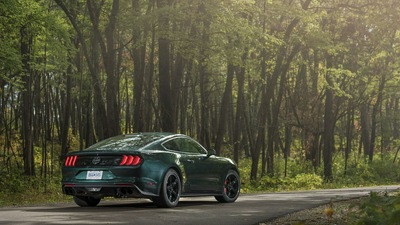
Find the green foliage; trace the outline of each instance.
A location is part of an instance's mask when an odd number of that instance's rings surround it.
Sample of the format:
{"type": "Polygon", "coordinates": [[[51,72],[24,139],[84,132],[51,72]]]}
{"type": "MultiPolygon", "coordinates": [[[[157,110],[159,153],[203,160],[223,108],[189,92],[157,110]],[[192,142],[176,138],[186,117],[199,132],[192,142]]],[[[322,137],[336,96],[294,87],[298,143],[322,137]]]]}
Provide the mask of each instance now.
{"type": "Polygon", "coordinates": [[[280,177],[276,177],[270,178],[272,177],[265,176],[261,178],[257,185],[257,191],[265,191],[265,189],[273,191],[277,191],[300,190],[308,190],[322,188],[323,186],[323,180],[321,176],[315,174],[307,173],[301,173],[303,174],[298,174],[292,178],[288,177],[284,178],[280,177]]]}
{"type": "MultiPolygon", "coordinates": [[[[254,192],[277,191],[305,190],[323,188],[324,185],[322,176],[314,173],[311,167],[308,163],[302,163],[291,158],[288,162],[288,173],[289,175],[285,177],[283,173],[279,172],[276,176],[272,177],[267,176],[263,176],[257,181],[250,181],[249,176],[251,168],[251,163],[250,159],[243,159],[240,164],[240,168],[242,183],[242,192],[254,192]]],[[[283,167],[284,162],[283,161],[276,163],[276,168],[281,167],[283,167]]],[[[278,169],[282,171],[282,168],[278,169]]]]}
{"type": "Polygon", "coordinates": [[[243,192],[287,191],[298,190],[353,187],[378,185],[398,183],[400,180],[400,165],[397,163],[393,163],[393,159],[394,155],[390,154],[383,156],[377,155],[372,162],[363,159],[359,160],[354,156],[350,158],[348,167],[345,174],[344,159],[343,154],[337,154],[334,160],[333,167],[333,173],[334,181],[331,183],[325,183],[323,180],[323,167],[321,166],[315,170],[310,162],[298,157],[288,159],[287,166],[286,177],[284,171],[284,160],[280,159],[275,162],[275,174],[273,177],[263,176],[257,181],[250,181],[251,159],[245,159],[241,160],[239,165],[243,184],[242,187],[243,192]]]}
{"type": "MultiPolygon", "coordinates": [[[[266,83],[272,84],[271,76],[275,70],[283,73],[284,69],[276,66],[282,45],[286,51],[281,62],[287,63],[287,86],[279,87],[286,94],[280,102],[274,96],[271,105],[280,105],[279,127],[289,124],[293,125],[291,156],[287,162],[276,156],[274,162],[274,177],[263,175],[256,181],[250,181],[251,159],[241,159],[240,166],[243,184],[242,192],[259,191],[275,191],[384,184],[400,181],[400,165],[392,162],[393,155],[375,156],[373,163],[353,155],[344,169],[344,156],[338,152],[333,161],[334,183],[323,183],[323,166],[314,168],[312,162],[304,159],[306,144],[304,138],[305,133],[322,133],[324,88],[329,88],[335,92],[334,112],[338,119],[354,114],[353,140],[358,140],[360,133],[360,104],[381,104],[378,121],[377,143],[398,138],[392,137],[398,124],[399,48],[399,24],[398,1],[376,0],[377,4],[370,4],[366,1],[312,1],[309,7],[303,6],[305,1],[239,1],[195,0],[191,1],[176,1],[166,8],[153,5],[154,1],[139,1],[138,12],[133,14],[132,1],[121,1],[115,43],[111,43],[117,52],[113,57],[122,57],[121,65],[112,69],[120,72],[117,77],[128,77],[117,81],[120,91],[117,96],[106,96],[105,102],[115,97],[121,105],[116,114],[124,115],[127,127],[132,128],[130,116],[136,105],[127,103],[132,101],[135,84],[132,78],[134,68],[131,48],[141,47],[141,61],[146,81],[145,94],[140,102],[152,102],[151,108],[143,107],[141,114],[153,114],[147,122],[148,129],[159,129],[160,119],[158,93],[156,82],[158,78],[157,39],[163,37],[170,41],[170,53],[171,77],[178,77],[178,72],[183,74],[181,80],[174,80],[177,84],[177,123],[182,125],[180,132],[193,134],[204,129],[211,135],[216,126],[226,75],[226,63],[236,66],[235,73],[245,70],[245,102],[243,106],[243,129],[255,138],[254,128],[259,127],[258,112],[266,83]],[[383,73],[387,76],[383,99],[377,103],[377,92],[383,73]],[[202,127],[203,108],[211,115],[207,127],[202,127]],[[159,18],[168,14],[170,27],[159,26],[159,18]],[[184,58],[182,71],[178,71],[178,55],[184,58]],[[300,20],[291,32],[287,32],[294,19],[300,20]],[[333,83],[329,85],[323,78],[328,74],[333,83]],[[141,35],[138,41],[130,35],[136,32],[141,35]],[[327,69],[327,52],[332,65],[327,69]],[[265,64],[259,63],[266,54],[265,64]],[[304,64],[304,74],[299,74],[304,64]],[[295,53],[298,44],[301,51],[295,53]],[[289,60],[292,51],[296,54],[289,60]],[[203,88],[208,93],[199,93],[203,88]],[[364,5],[359,7],[351,4],[364,5]]],[[[34,153],[37,175],[42,168],[57,166],[60,148],[56,142],[54,152],[46,149],[39,139],[48,139],[42,126],[36,126],[36,122],[42,122],[42,115],[57,127],[53,135],[61,134],[66,103],[67,76],[71,77],[72,100],[71,115],[69,138],[71,149],[78,150],[79,140],[91,142],[103,130],[97,124],[102,110],[93,96],[95,82],[103,91],[109,87],[104,76],[104,61],[100,61],[99,44],[94,35],[85,1],[63,1],[81,29],[84,40],[77,41],[78,37],[66,16],[54,1],[34,0],[9,0],[0,2],[0,78],[2,98],[0,128],[6,125],[9,130],[15,121],[15,133],[22,134],[21,113],[33,112],[32,117],[35,149],[34,153]],[[21,49],[21,28],[26,29],[31,39],[29,63],[33,80],[31,94],[36,110],[20,104],[21,78],[22,64],[21,49]],[[95,67],[100,80],[94,82],[89,75],[88,65],[95,67]],[[84,56],[82,47],[85,42],[89,49],[90,54],[84,56]],[[42,162],[44,155],[49,161],[42,162]]],[[[12,168],[22,168],[22,146],[5,144],[0,159],[0,172],[6,171],[6,176],[0,177],[1,197],[21,194],[31,195],[30,191],[44,190],[43,182],[52,186],[53,181],[36,181],[44,178],[29,178],[19,175],[22,171],[8,171],[12,168]]],[[[112,2],[106,0],[100,8],[99,29],[104,32],[112,2]]],[[[230,101],[230,113],[225,116],[232,122],[239,93],[235,78],[230,101]]],[[[346,123],[337,123],[335,128],[339,135],[344,136],[346,123]]],[[[11,143],[23,143],[18,136],[10,139],[11,143]]],[[[278,92],[278,86],[271,86],[272,90],[278,92]]],[[[233,143],[241,140],[227,140],[233,143]]],[[[54,180],[54,187],[60,185],[54,180]]],[[[60,138],[52,136],[52,141],[60,138]]],[[[249,140],[244,145],[251,146],[249,140]]]]}
{"type": "Polygon", "coordinates": [[[334,175],[335,183],[340,186],[368,185],[389,184],[395,183],[400,181],[400,165],[397,163],[393,163],[394,154],[388,154],[383,156],[377,155],[372,162],[366,159],[359,160],[352,158],[349,161],[349,165],[347,169],[345,174],[344,162],[344,158],[341,156],[335,158],[334,169],[334,175]]]}
{"type": "Polygon", "coordinates": [[[321,176],[314,174],[297,174],[292,180],[291,178],[291,182],[288,182],[290,189],[296,189],[294,190],[303,189],[318,189],[322,187],[323,187],[323,179],[321,176]]]}
{"type": "Polygon", "coordinates": [[[384,196],[380,196],[378,193],[372,192],[370,196],[365,200],[360,203],[359,207],[359,211],[356,215],[352,215],[353,219],[357,222],[354,224],[365,225],[400,225],[400,195],[392,196],[388,196],[386,192],[384,196]]]}
{"type": "Polygon", "coordinates": [[[1,20],[0,25],[0,78],[8,80],[9,82],[13,82],[10,76],[5,73],[8,71],[12,71],[14,72],[22,69],[20,56],[18,46],[18,41],[19,29],[16,29],[15,25],[19,23],[20,19],[19,15],[20,9],[16,1],[8,1],[7,4],[3,1],[0,2],[0,16],[1,20]]]}
{"type": "Polygon", "coordinates": [[[30,176],[20,175],[22,171],[16,172],[12,174],[5,176],[0,177],[0,206],[7,206],[14,205],[19,206],[24,205],[39,204],[57,202],[62,202],[68,199],[62,192],[60,185],[60,175],[55,175],[49,178],[35,177],[30,176]]]}
{"type": "MultiPolygon", "coordinates": [[[[69,198],[63,195],[60,182],[61,178],[59,154],[60,156],[60,145],[47,143],[47,149],[38,146],[34,146],[35,176],[30,176],[24,175],[22,155],[17,152],[13,152],[9,151],[4,157],[0,157],[0,206],[41,204],[55,202],[62,202],[69,198]]],[[[22,149],[18,141],[11,143],[13,149],[22,149]]],[[[0,145],[2,149],[5,143],[4,136],[0,136],[0,145]]],[[[17,134],[14,140],[20,140],[17,134]]],[[[71,139],[71,144],[74,144],[75,140],[71,139]]]]}

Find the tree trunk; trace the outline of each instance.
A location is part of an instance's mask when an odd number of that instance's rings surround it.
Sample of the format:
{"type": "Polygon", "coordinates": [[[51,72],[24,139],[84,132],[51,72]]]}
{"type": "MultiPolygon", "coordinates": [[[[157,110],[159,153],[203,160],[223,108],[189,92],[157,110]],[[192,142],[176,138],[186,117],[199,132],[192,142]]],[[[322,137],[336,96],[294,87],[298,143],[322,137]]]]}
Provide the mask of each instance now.
{"type": "MultiPolygon", "coordinates": [[[[242,141],[241,140],[241,134],[246,131],[242,129],[242,128],[244,124],[243,119],[245,115],[245,94],[244,90],[245,76],[245,69],[244,67],[240,67],[237,71],[236,73],[236,77],[238,85],[237,98],[236,108],[236,112],[234,124],[233,142],[234,144],[234,152],[233,152],[235,162],[239,163],[239,152],[242,141]]],[[[248,53],[247,49],[246,48],[245,52],[242,57],[242,61],[245,61],[248,53]]]]}
{"type": "MultiPolygon", "coordinates": [[[[132,55],[134,66],[133,76],[134,80],[134,91],[133,89],[134,97],[134,132],[142,132],[144,128],[143,119],[142,100],[144,80],[144,71],[142,67],[143,65],[141,61],[145,59],[141,54],[141,48],[138,43],[140,42],[140,26],[137,24],[132,24],[133,31],[132,35],[133,47],[132,51],[132,55]]],[[[132,14],[136,17],[140,17],[140,9],[139,0],[132,0],[132,14]]]]}
{"type": "Polygon", "coordinates": [[[370,141],[369,130],[370,126],[369,115],[369,108],[367,104],[368,103],[362,103],[360,109],[361,130],[361,141],[360,143],[362,144],[364,151],[364,155],[367,156],[369,155],[370,147],[370,141]]]}
{"type": "Polygon", "coordinates": [[[345,156],[344,175],[348,174],[347,173],[348,163],[348,161],[352,146],[352,135],[354,119],[354,110],[349,108],[351,108],[351,103],[349,100],[348,107],[347,119],[346,134],[346,141],[345,156]]]}
{"type": "MultiPolygon", "coordinates": [[[[161,122],[161,126],[163,131],[168,132],[176,132],[175,124],[174,117],[175,119],[174,109],[172,105],[171,86],[170,63],[170,42],[167,37],[163,36],[159,36],[158,42],[159,72],[159,99],[161,122]]],[[[169,18],[168,14],[164,13],[159,16],[159,29],[166,33],[169,31],[169,18]]],[[[157,0],[157,5],[159,9],[161,9],[169,4],[167,0],[157,0]]]]}
{"type": "MultiPolygon", "coordinates": [[[[254,150],[252,154],[252,164],[251,179],[255,179],[257,174],[259,156],[254,156],[253,154],[259,154],[263,148],[263,144],[265,140],[266,127],[265,126],[267,123],[268,112],[271,112],[271,101],[274,95],[274,91],[277,84],[278,77],[281,74],[283,61],[284,60],[287,48],[286,45],[280,46],[279,52],[275,61],[275,67],[271,77],[269,77],[266,87],[262,96],[260,107],[258,113],[257,122],[259,127],[257,133],[257,138],[254,150]]],[[[284,40],[288,41],[290,37],[292,32],[299,22],[300,21],[299,17],[292,20],[287,29],[284,36],[284,40]]],[[[263,59],[262,67],[262,71],[265,70],[264,65],[267,59],[263,59]]],[[[265,71],[261,73],[267,74],[265,71]]],[[[264,58],[267,56],[262,56],[264,58]]]]}
{"type": "MultiPolygon", "coordinates": [[[[153,81],[154,73],[154,69],[155,67],[154,62],[155,50],[156,46],[155,45],[156,41],[155,36],[156,31],[155,30],[155,26],[153,26],[151,31],[151,35],[150,52],[149,57],[148,68],[145,79],[145,87],[147,88],[145,91],[145,99],[147,100],[145,106],[145,112],[146,112],[144,117],[147,122],[144,126],[145,126],[144,130],[147,131],[151,130],[153,124],[157,125],[160,124],[155,121],[153,121],[153,113],[154,111],[156,115],[158,113],[157,112],[155,108],[153,110],[153,100],[152,102],[153,89],[154,79],[153,81]]],[[[157,115],[156,118],[158,118],[157,115]]],[[[151,7],[150,5],[149,8],[151,7]]]]}
{"type": "Polygon", "coordinates": [[[397,111],[398,113],[400,108],[399,105],[400,99],[396,97],[394,100],[394,105],[393,109],[394,113],[392,114],[394,114],[393,119],[394,117],[393,126],[393,130],[392,135],[393,133],[393,139],[398,139],[400,136],[400,131],[399,120],[396,118],[400,117],[397,115],[397,111]]]}
{"type": "Polygon", "coordinates": [[[174,61],[174,72],[172,77],[171,75],[171,97],[172,95],[171,102],[173,111],[174,131],[175,132],[176,132],[178,127],[179,116],[177,112],[179,112],[179,108],[182,107],[187,107],[187,105],[182,105],[178,104],[181,102],[183,86],[182,81],[184,74],[185,61],[181,54],[177,53],[176,57],[174,61]]]}
{"type": "Polygon", "coordinates": [[[380,107],[382,103],[382,99],[383,91],[385,86],[386,78],[386,72],[384,71],[381,77],[381,79],[378,90],[378,94],[376,102],[374,106],[373,105],[372,113],[371,118],[372,116],[371,127],[371,137],[369,155],[369,161],[371,161],[373,160],[375,144],[376,136],[377,120],[376,118],[379,111],[380,107]]]}
{"type": "Polygon", "coordinates": [[[119,10],[119,0],[113,0],[111,12],[109,16],[109,20],[106,26],[105,31],[105,42],[102,38],[102,34],[99,27],[100,25],[100,13],[102,8],[101,5],[97,6],[93,0],[87,0],[87,5],[95,36],[95,40],[99,43],[102,55],[105,71],[107,75],[106,82],[106,116],[107,126],[104,128],[107,130],[105,138],[110,136],[114,136],[120,134],[120,119],[118,103],[117,98],[117,92],[119,80],[118,73],[116,73],[116,51],[114,45],[114,38],[116,27],[116,23],[117,17],[119,10]]]}
{"type": "MultiPolygon", "coordinates": [[[[324,125],[324,134],[323,138],[324,144],[323,154],[324,164],[324,179],[329,182],[333,181],[332,166],[332,157],[334,149],[334,132],[335,120],[333,110],[333,103],[334,94],[332,89],[333,83],[329,70],[326,74],[327,86],[325,92],[325,102],[324,125]]],[[[333,66],[332,60],[332,56],[327,55],[327,68],[328,70],[333,66]]]]}
{"type": "MultiPolygon", "coordinates": [[[[97,46],[92,39],[92,43],[91,55],[89,55],[89,51],[86,44],[86,40],[80,27],[77,23],[75,13],[71,12],[75,9],[71,10],[67,8],[63,1],[59,0],[55,0],[55,1],[65,13],[78,35],[79,41],[82,46],[83,52],[86,59],[89,71],[92,81],[93,85],[94,99],[94,108],[95,118],[97,122],[96,125],[96,129],[97,137],[101,140],[108,136],[107,123],[107,117],[106,108],[103,99],[103,92],[99,78],[99,73],[98,69],[99,65],[98,61],[97,46]]],[[[88,136],[86,136],[87,141],[86,145],[90,144],[94,141],[88,136]]],[[[88,110],[89,115],[91,114],[89,108],[88,110]]],[[[87,132],[92,133],[88,129],[87,132]]]]}
{"type": "Polygon", "coordinates": [[[33,131],[33,117],[32,94],[32,90],[31,69],[29,64],[30,60],[30,48],[32,44],[32,37],[29,33],[27,27],[22,27],[20,31],[21,37],[21,55],[23,68],[22,83],[23,81],[22,102],[22,111],[22,145],[23,149],[24,169],[24,173],[31,176],[35,175],[34,164],[33,131]]]}
{"type": "MultiPolygon", "coordinates": [[[[201,118],[200,137],[200,141],[207,149],[211,147],[210,133],[210,103],[209,77],[210,75],[207,69],[208,49],[210,38],[209,36],[210,22],[208,18],[204,18],[203,22],[204,26],[201,35],[201,41],[200,54],[199,65],[200,87],[200,104],[201,102],[200,110],[201,118]]],[[[199,12],[206,14],[205,7],[202,2],[199,7],[199,12]]]]}
{"type": "Polygon", "coordinates": [[[72,81],[70,72],[71,73],[72,72],[70,66],[66,75],[66,91],[65,104],[63,116],[63,123],[61,127],[61,157],[63,157],[68,153],[69,149],[68,133],[69,129],[71,109],[71,97],[72,81]]]}
{"type": "MultiPolygon", "coordinates": [[[[231,102],[232,94],[232,86],[234,74],[234,67],[232,64],[228,63],[227,70],[227,76],[225,90],[224,92],[220,110],[219,121],[217,135],[215,143],[215,149],[217,153],[219,156],[221,152],[221,148],[225,133],[227,116],[229,108],[229,103],[231,102]]],[[[234,144],[235,142],[239,140],[234,140],[234,144]]]]}
{"type": "Polygon", "coordinates": [[[274,174],[274,142],[276,145],[280,144],[276,141],[279,140],[279,117],[281,105],[286,88],[287,72],[290,68],[290,64],[295,56],[299,51],[301,45],[296,45],[290,54],[287,58],[286,63],[282,67],[279,88],[278,95],[274,105],[272,109],[272,114],[271,123],[268,129],[268,139],[266,159],[267,167],[267,173],[271,178],[274,174]]]}

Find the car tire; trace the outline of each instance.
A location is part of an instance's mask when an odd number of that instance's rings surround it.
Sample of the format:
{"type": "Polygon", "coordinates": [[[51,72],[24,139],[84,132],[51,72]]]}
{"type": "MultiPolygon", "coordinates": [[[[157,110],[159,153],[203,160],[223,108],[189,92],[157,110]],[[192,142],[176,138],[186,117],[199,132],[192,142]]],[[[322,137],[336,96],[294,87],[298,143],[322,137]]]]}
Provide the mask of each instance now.
{"type": "Polygon", "coordinates": [[[173,169],[169,169],[165,175],[163,179],[163,181],[161,185],[160,195],[156,197],[153,198],[153,201],[156,206],[162,208],[170,208],[175,207],[178,203],[180,198],[181,192],[181,181],[180,177],[177,172],[173,169]]]}
{"type": "Polygon", "coordinates": [[[100,198],[97,198],[85,196],[73,196],[73,199],[75,203],[79,206],[84,207],[94,207],[98,205],[101,200],[100,198]]]}
{"type": "Polygon", "coordinates": [[[240,191],[240,179],[239,175],[236,171],[232,170],[229,170],[224,180],[223,188],[223,192],[222,195],[216,196],[215,195],[215,199],[219,202],[224,203],[230,203],[235,202],[238,197],[239,197],[240,191]]]}

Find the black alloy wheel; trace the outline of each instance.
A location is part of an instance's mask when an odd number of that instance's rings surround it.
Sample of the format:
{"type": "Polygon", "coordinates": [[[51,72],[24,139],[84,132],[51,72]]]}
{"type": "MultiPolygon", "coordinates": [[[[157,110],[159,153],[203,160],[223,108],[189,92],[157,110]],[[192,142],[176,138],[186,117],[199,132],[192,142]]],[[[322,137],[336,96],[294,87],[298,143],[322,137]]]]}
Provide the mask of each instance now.
{"type": "Polygon", "coordinates": [[[216,200],[223,203],[230,203],[236,201],[236,200],[239,196],[240,192],[240,179],[239,175],[236,171],[232,170],[230,170],[227,174],[225,179],[224,184],[223,194],[219,196],[215,196],[216,200]]]}
{"type": "Polygon", "coordinates": [[[181,192],[181,182],[180,178],[178,174],[175,170],[172,169],[168,170],[164,177],[163,183],[162,184],[160,196],[152,198],[156,206],[164,208],[170,208],[175,207],[178,203],[180,198],[181,192]]]}

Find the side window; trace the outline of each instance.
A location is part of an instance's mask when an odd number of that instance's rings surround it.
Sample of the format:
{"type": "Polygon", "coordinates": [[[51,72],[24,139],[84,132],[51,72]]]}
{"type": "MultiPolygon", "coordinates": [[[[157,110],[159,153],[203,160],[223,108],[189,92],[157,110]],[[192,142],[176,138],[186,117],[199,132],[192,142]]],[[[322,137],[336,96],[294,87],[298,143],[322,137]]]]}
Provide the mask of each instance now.
{"type": "Polygon", "coordinates": [[[189,139],[182,139],[183,141],[183,145],[185,145],[181,147],[185,148],[181,150],[183,151],[193,153],[202,154],[206,154],[206,151],[197,143],[189,139]]]}
{"type": "Polygon", "coordinates": [[[180,151],[179,146],[177,142],[178,140],[176,139],[172,139],[174,140],[171,140],[162,144],[165,148],[169,150],[180,151]]]}
{"type": "Polygon", "coordinates": [[[175,138],[177,139],[170,140],[162,144],[166,149],[176,151],[189,153],[194,154],[206,154],[207,152],[196,142],[190,139],[184,138],[175,138]]]}

